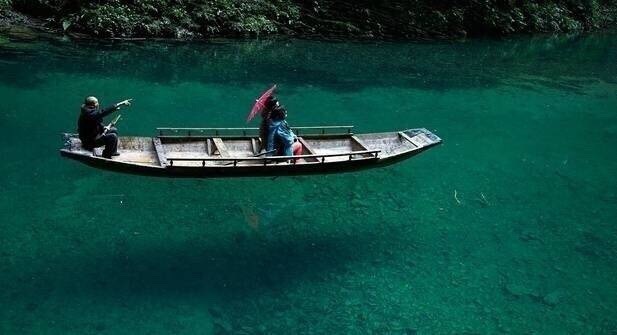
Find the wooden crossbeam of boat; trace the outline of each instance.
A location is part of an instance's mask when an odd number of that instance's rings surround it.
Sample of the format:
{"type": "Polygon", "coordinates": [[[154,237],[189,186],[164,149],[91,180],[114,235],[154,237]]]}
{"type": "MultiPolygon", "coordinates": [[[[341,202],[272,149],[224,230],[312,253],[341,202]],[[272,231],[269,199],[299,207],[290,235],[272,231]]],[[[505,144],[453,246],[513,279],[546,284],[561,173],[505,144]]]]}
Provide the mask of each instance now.
{"type": "Polygon", "coordinates": [[[251,148],[253,155],[257,155],[259,152],[259,146],[257,142],[258,142],[258,139],[254,138],[251,138],[251,148]]]}
{"type": "MultiPolygon", "coordinates": [[[[188,137],[240,137],[254,136],[258,135],[259,128],[179,128],[163,127],[161,128],[157,128],[158,136],[167,138],[188,137]]],[[[320,126],[290,127],[297,135],[326,135],[330,136],[343,135],[353,135],[353,126],[344,126],[320,126]]]]}
{"type": "MultiPolygon", "coordinates": [[[[303,147],[303,152],[305,149],[308,153],[312,155],[316,155],[317,153],[302,137],[297,137],[298,140],[303,147]]],[[[318,159],[316,158],[306,158],[305,161],[312,162],[318,161],[318,159]]]]}
{"type": "Polygon", "coordinates": [[[301,137],[297,137],[298,140],[303,146],[309,154],[314,155],[316,154],[316,151],[312,149],[312,147],[301,137]]]}
{"type": "Polygon", "coordinates": [[[362,141],[361,139],[354,135],[351,135],[351,139],[354,144],[361,150],[370,150],[369,146],[362,141]]]}
{"type": "Polygon", "coordinates": [[[352,135],[354,126],[348,126],[317,126],[295,127],[290,127],[296,135],[334,135],[352,135]],[[332,133],[331,130],[341,130],[340,132],[336,132],[332,133]]]}
{"type": "Polygon", "coordinates": [[[257,134],[260,128],[233,128],[183,128],[164,127],[156,129],[160,137],[174,138],[175,137],[215,137],[238,136],[253,136],[257,134]]]}
{"type": "Polygon", "coordinates": [[[404,139],[406,140],[415,147],[417,147],[417,146],[414,142],[408,135],[403,132],[398,132],[399,136],[400,136],[404,139]]]}
{"type": "Polygon", "coordinates": [[[221,138],[212,138],[212,142],[213,141],[217,151],[218,151],[220,156],[223,157],[230,157],[230,155],[226,147],[221,138]]]}
{"type": "Polygon", "coordinates": [[[205,140],[206,150],[206,154],[209,156],[211,156],[213,152],[212,147],[212,139],[210,138],[206,138],[205,140]]]}
{"type": "Polygon", "coordinates": [[[158,159],[161,166],[165,167],[168,164],[167,160],[165,156],[165,152],[160,139],[156,137],[152,139],[155,151],[158,159]]]}
{"type": "Polygon", "coordinates": [[[326,163],[325,158],[332,157],[341,157],[348,156],[349,160],[366,159],[377,159],[381,150],[367,150],[365,151],[357,151],[345,153],[308,155],[284,156],[252,157],[167,157],[167,161],[169,162],[169,166],[173,166],[174,161],[197,162],[201,162],[204,167],[206,162],[227,162],[231,161],[235,167],[238,162],[247,161],[263,162],[264,166],[271,162],[296,160],[299,159],[305,159],[316,158],[318,163],[326,163]],[[357,158],[357,156],[364,156],[366,155],[370,155],[370,157],[363,157],[357,158]]]}
{"type": "Polygon", "coordinates": [[[357,136],[353,135],[352,134],[351,139],[363,150],[368,150],[368,146],[363,143],[357,136]]]}

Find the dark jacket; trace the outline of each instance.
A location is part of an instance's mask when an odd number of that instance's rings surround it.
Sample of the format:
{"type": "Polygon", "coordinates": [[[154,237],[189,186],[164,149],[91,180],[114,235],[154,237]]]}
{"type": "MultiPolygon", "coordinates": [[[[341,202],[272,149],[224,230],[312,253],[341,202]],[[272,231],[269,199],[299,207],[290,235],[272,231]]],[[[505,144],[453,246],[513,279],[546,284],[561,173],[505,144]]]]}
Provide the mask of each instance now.
{"type": "Polygon", "coordinates": [[[84,147],[93,147],[97,137],[103,133],[105,125],[103,125],[103,118],[118,109],[115,105],[102,109],[95,107],[91,107],[82,105],[78,123],[78,129],[79,137],[84,147]]]}

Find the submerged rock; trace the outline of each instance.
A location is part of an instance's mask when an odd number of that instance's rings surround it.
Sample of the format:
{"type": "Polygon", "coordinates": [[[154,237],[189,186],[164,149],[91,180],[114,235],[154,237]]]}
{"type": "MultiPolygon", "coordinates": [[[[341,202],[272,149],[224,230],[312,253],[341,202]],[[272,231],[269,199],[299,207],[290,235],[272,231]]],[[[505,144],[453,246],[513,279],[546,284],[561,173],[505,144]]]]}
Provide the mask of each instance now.
{"type": "Polygon", "coordinates": [[[557,305],[562,301],[565,296],[565,293],[561,290],[558,289],[547,294],[543,297],[542,302],[547,305],[553,307],[557,305]]]}
{"type": "Polygon", "coordinates": [[[509,283],[504,286],[504,291],[510,295],[517,298],[527,294],[528,293],[525,287],[521,285],[514,283],[509,283]]]}
{"type": "Polygon", "coordinates": [[[232,332],[232,327],[227,323],[215,322],[214,321],[213,334],[218,335],[228,334],[232,332]]]}
{"type": "Polygon", "coordinates": [[[528,230],[523,230],[519,236],[520,240],[524,241],[525,242],[537,241],[541,241],[537,232],[528,230]]]}
{"type": "Polygon", "coordinates": [[[518,298],[525,296],[534,297],[536,297],[540,296],[535,290],[522,284],[515,282],[511,282],[513,283],[509,283],[504,286],[504,292],[513,297],[518,298]]]}

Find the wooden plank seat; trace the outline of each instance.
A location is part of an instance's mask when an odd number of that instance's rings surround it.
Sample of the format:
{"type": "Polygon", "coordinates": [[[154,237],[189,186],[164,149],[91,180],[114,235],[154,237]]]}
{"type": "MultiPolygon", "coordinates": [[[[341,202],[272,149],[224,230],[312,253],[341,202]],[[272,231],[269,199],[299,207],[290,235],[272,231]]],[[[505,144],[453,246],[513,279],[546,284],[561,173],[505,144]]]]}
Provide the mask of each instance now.
{"type": "Polygon", "coordinates": [[[317,154],[305,140],[301,137],[297,137],[298,141],[301,143],[308,154],[312,155],[316,155],[317,154]]]}
{"type": "Polygon", "coordinates": [[[156,137],[152,139],[155,151],[160,164],[160,166],[164,167],[167,165],[167,161],[165,151],[161,142],[160,138],[156,137]]]}
{"type": "Polygon", "coordinates": [[[221,138],[212,138],[213,141],[217,151],[218,151],[220,156],[223,157],[231,157],[226,147],[221,138]]]}
{"type": "Polygon", "coordinates": [[[251,147],[253,154],[254,155],[258,155],[259,153],[260,142],[259,138],[251,138],[251,147]]]}
{"type": "MultiPolygon", "coordinates": [[[[317,155],[316,151],[301,137],[297,137],[298,141],[300,142],[303,147],[303,151],[302,153],[304,156],[305,152],[304,151],[310,155],[317,155]]],[[[316,158],[305,158],[306,161],[314,162],[319,160],[316,158]]]]}
{"type": "Polygon", "coordinates": [[[399,136],[400,136],[415,147],[417,147],[417,145],[412,138],[411,138],[406,134],[403,132],[398,132],[399,136]]]}
{"type": "Polygon", "coordinates": [[[355,143],[359,150],[363,151],[368,150],[369,150],[367,145],[364,144],[357,136],[353,135],[352,134],[351,138],[354,143],[355,143]]]}
{"type": "MultiPolygon", "coordinates": [[[[370,151],[369,146],[364,143],[361,139],[354,135],[351,135],[352,145],[353,150],[356,151],[370,151]]],[[[363,154],[362,157],[366,157],[371,156],[371,154],[363,154]]]]}

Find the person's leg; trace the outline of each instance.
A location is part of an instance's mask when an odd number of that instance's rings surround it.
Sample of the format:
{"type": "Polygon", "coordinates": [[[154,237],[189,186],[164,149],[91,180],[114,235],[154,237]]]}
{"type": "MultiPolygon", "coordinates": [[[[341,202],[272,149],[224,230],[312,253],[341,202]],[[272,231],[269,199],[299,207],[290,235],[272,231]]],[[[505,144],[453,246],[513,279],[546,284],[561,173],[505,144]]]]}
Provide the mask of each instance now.
{"type": "Polygon", "coordinates": [[[103,134],[102,139],[105,145],[105,149],[103,151],[102,156],[109,159],[113,156],[111,155],[117,155],[117,149],[118,137],[116,133],[108,133],[104,135],[103,134]]]}
{"type": "Polygon", "coordinates": [[[82,142],[82,145],[81,143],[82,148],[89,151],[93,151],[95,147],[97,147],[96,141],[92,142],[82,142]]]}
{"type": "MultiPolygon", "coordinates": [[[[303,148],[302,145],[299,141],[297,141],[292,144],[292,150],[293,156],[297,156],[302,155],[303,148]]],[[[295,163],[299,160],[293,158],[292,162],[295,163]]]]}
{"type": "Polygon", "coordinates": [[[298,141],[297,141],[293,143],[292,147],[293,155],[296,156],[302,155],[303,149],[302,144],[298,141]]]}
{"type": "Polygon", "coordinates": [[[107,134],[111,133],[116,135],[116,142],[115,146],[116,148],[113,154],[111,155],[115,156],[119,156],[119,154],[117,148],[120,147],[120,139],[118,133],[118,131],[116,127],[111,127],[107,133],[107,134]]]}

